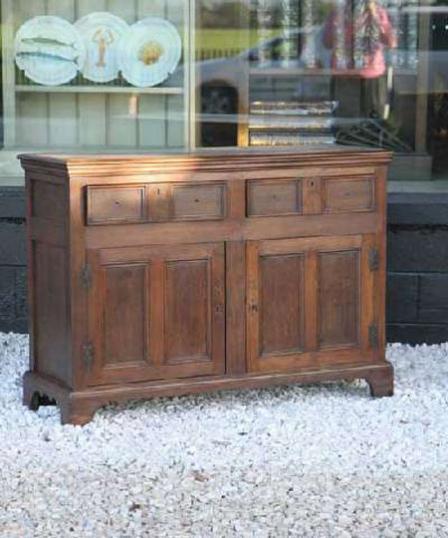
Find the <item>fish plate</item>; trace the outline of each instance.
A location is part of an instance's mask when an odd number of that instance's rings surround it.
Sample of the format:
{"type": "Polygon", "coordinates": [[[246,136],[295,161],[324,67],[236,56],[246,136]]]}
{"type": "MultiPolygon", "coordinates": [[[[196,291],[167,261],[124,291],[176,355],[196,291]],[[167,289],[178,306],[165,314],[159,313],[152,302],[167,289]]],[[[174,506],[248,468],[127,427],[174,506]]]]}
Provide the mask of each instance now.
{"type": "Polygon", "coordinates": [[[15,38],[15,58],[17,66],[24,71],[27,77],[38,84],[49,86],[57,86],[65,84],[71,81],[83,67],[86,56],[86,50],[81,36],[73,25],[60,17],[48,16],[38,16],[24,23],[19,29],[15,38]]]}

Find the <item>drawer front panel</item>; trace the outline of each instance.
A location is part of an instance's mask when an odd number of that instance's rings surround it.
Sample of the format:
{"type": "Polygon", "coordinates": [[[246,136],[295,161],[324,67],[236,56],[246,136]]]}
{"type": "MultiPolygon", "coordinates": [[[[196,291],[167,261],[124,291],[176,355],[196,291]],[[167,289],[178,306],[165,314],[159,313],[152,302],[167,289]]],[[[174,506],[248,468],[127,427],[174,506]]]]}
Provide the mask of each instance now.
{"type": "Polygon", "coordinates": [[[225,184],[209,185],[177,185],[173,187],[173,220],[217,220],[225,218],[225,184]]]}
{"type": "Polygon", "coordinates": [[[108,224],[118,224],[152,222],[200,221],[205,220],[221,220],[226,217],[227,191],[225,183],[194,184],[190,183],[162,183],[158,184],[119,186],[93,186],[87,187],[87,225],[108,224]]]}
{"type": "Polygon", "coordinates": [[[372,211],[375,207],[375,186],[374,177],[369,178],[329,179],[324,180],[323,197],[323,210],[328,213],[339,212],[366,211],[372,211]]]}
{"type": "Polygon", "coordinates": [[[297,180],[250,180],[247,185],[247,215],[250,217],[292,215],[300,214],[302,204],[301,181],[297,180]]]}
{"type": "Polygon", "coordinates": [[[109,187],[87,187],[87,220],[88,224],[105,224],[135,222],[145,222],[145,186],[123,186],[113,187],[109,187]]]}

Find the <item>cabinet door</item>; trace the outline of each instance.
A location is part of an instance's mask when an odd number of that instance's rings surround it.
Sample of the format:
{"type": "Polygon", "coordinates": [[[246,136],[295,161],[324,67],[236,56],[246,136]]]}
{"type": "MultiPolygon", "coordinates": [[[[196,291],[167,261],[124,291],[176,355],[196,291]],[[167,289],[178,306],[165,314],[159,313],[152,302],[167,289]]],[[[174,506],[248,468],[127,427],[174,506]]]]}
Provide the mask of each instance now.
{"type": "Polygon", "coordinates": [[[376,332],[382,288],[377,290],[379,269],[374,236],[335,237],[257,241],[249,242],[247,248],[247,347],[248,367],[250,371],[282,371],[376,360],[378,336],[376,332]]]}
{"type": "Polygon", "coordinates": [[[225,371],[225,313],[224,244],[199,244],[180,246],[155,246],[94,250],[87,253],[92,272],[92,287],[89,300],[89,334],[93,356],[93,364],[90,370],[89,383],[95,384],[220,374],[225,371]]]}

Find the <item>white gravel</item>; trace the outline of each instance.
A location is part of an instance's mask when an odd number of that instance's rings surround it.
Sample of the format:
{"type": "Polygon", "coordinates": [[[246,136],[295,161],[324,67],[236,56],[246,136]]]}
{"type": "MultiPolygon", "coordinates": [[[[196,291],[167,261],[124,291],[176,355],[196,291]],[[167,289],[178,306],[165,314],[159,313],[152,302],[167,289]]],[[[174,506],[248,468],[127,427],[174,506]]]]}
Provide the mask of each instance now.
{"type": "Polygon", "coordinates": [[[416,347],[391,345],[387,355],[396,367],[396,396],[377,400],[370,399],[365,382],[274,389],[156,400],[110,408],[97,413],[93,422],[84,428],[60,425],[57,408],[42,408],[35,414],[21,405],[21,376],[26,368],[27,337],[0,334],[0,537],[175,537],[342,537],[448,537],[448,345],[416,347]]]}

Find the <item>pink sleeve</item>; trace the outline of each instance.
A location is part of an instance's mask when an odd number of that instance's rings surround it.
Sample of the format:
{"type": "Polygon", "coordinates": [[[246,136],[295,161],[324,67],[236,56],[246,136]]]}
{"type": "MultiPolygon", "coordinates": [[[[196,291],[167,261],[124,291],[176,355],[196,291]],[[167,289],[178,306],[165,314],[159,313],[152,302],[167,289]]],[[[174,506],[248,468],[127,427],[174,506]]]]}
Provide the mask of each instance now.
{"type": "Polygon", "coordinates": [[[381,33],[381,39],[384,45],[389,46],[387,47],[393,48],[397,46],[396,34],[391,22],[387,11],[382,7],[379,13],[379,18],[381,33]]]}

